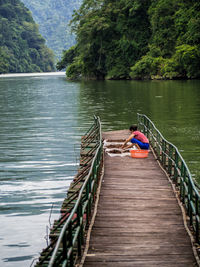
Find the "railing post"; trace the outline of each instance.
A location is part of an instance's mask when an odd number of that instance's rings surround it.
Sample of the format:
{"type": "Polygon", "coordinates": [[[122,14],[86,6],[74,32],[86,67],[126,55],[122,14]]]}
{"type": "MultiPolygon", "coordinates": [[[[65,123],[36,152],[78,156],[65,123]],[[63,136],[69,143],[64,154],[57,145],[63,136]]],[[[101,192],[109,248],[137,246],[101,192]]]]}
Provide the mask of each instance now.
{"type": "Polygon", "coordinates": [[[97,188],[98,180],[98,173],[99,163],[98,156],[96,162],[95,160],[94,169],[94,185],[95,183],[94,197],[95,198],[97,188]]]}
{"type": "Polygon", "coordinates": [[[63,248],[62,255],[64,260],[67,259],[67,242],[66,233],[65,231],[62,241],[63,248]]]}
{"type": "Polygon", "coordinates": [[[69,229],[68,235],[69,245],[68,252],[71,248],[70,259],[70,267],[73,267],[73,261],[74,263],[73,256],[73,237],[72,226],[72,222],[70,221],[68,229],[69,229]]]}
{"type": "Polygon", "coordinates": [[[149,120],[147,120],[146,128],[145,129],[145,133],[147,136],[147,137],[149,140],[150,142],[150,131],[149,124],[149,120]]]}
{"type": "Polygon", "coordinates": [[[161,155],[160,142],[160,136],[158,132],[157,133],[157,157],[160,163],[161,159],[161,155]]]}
{"type": "Polygon", "coordinates": [[[78,256],[81,256],[81,253],[83,241],[84,237],[83,239],[83,218],[82,205],[82,201],[80,201],[80,203],[78,207],[77,213],[78,219],[77,217],[78,221],[78,226],[80,227],[80,231],[78,237],[78,256]]]}
{"type": "Polygon", "coordinates": [[[185,167],[182,161],[181,164],[181,178],[180,189],[180,193],[182,200],[183,203],[185,203],[185,188],[184,184],[185,180],[185,167]]]}
{"type": "Polygon", "coordinates": [[[178,185],[178,154],[176,150],[175,152],[175,157],[174,172],[174,180],[176,185],[178,185]]]}
{"type": "Polygon", "coordinates": [[[91,194],[90,196],[91,190],[91,175],[93,174],[91,174],[88,180],[87,186],[86,189],[86,197],[88,201],[87,208],[87,224],[89,224],[89,220],[91,208],[91,194]]]}
{"type": "Polygon", "coordinates": [[[164,139],[162,139],[162,159],[161,163],[162,161],[162,165],[164,168],[166,164],[165,163],[166,155],[165,157],[166,147],[164,139]]]}
{"type": "Polygon", "coordinates": [[[196,234],[196,241],[199,245],[200,242],[199,237],[199,225],[200,227],[199,220],[199,216],[200,212],[199,207],[200,209],[199,204],[199,199],[197,195],[195,193],[195,208],[196,212],[195,216],[195,220],[196,232],[195,230],[196,234]]]}
{"type": "Polygon", "coordinates": [[[146,124],[147,120],[145,116],[144,118],[144,123],[143,127],[143,131],[146,135],[146,128],[147,122],[146,124]]]}
{"type": "Polygon", "coordinates": [[[168,162],[168,172],[171,178],[172,174],[172,159],[173,149],[171,145],[169,145],[169,149],[168,162]]]}
{"type": "Polygon", "coordinates": [[[193,203],[193,193],[192,186],[189,180],[188,183],[188,204],[187,211],[188,215],[190,218],[190,225],[194,224],[193,223],[192,207],[191,205],[193,205],[190,203],[193,203]]]}

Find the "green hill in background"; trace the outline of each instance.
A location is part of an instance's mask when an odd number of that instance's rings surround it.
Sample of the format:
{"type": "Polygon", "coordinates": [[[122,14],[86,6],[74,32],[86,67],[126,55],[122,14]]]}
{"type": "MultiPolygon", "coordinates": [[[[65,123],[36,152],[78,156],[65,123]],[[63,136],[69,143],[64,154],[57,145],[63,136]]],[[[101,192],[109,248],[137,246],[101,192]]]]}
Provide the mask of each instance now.
{"type": "Polygon", "coordinates": [[[29,9],[32,13],[33,17],[37,24],[39,24],[39,28],[40,32],[47,41],[47,46],[53,50],[57,58],[61,58],[63,50],[70,48],[75,42],[75,37],[71,34],[71,30],[68,25],[72,17],[73,10],[79,8],[83,0],[25,0],[21,0],[29,9]]]}
{"type": "Polygon", "coordinates": [[[0,73],[12,73],[35,72],[48,72],[54,70],[54,58],[53,53],[45,44],[45,39],[39,34],[38,27],[35,23],[33,19],[30,11],[18,0],[0,0],[0,73]]]}
{"type": "Polygon", "coordinates": [[[57,64],[57,68],[61,69],[67,66],[67,76],[72,79],[82,77],[90,79],[165,79],[188,79],[200,77],[200,1],[192,0],[120,0],[116,1],[110,0],[85,0],[73,18],[72,26],[77,38],[77,44],[65,52],[61,61],[57,64]]]}

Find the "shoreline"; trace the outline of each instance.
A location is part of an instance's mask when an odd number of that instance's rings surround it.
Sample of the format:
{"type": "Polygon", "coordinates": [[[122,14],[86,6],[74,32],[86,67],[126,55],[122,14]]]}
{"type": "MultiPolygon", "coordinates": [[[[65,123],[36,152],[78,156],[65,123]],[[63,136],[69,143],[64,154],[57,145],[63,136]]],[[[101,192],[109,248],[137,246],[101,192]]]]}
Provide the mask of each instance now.
{"type": "Polygon", "coordinates": [[[43,72],[41,73],[14,73],[4,74],[0,74],[0,78],[18,77],[29,77],[44,76],[64,76],[66,75],[65,72],[43,72]]]}

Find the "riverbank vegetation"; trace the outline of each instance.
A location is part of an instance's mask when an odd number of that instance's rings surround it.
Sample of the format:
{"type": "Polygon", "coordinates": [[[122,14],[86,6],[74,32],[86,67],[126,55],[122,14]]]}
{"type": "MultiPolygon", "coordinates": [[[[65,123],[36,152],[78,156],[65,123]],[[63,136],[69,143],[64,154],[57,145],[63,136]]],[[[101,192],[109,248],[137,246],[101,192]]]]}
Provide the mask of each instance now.
{"type": "Polygon", "coordinates": [[[200,2],[195,0],[120,0],[116,1],[108,0],[84,0],[79,10],[75,12],[71,22],[71,26],[77,37],[77,44],[65,52],[61,61],[57,65],[58,70],[67,67],[66,72],[68,77],[72,79],[82,77],[92,79],[155,79],[175,79],[200,78],[200,2]]]}
{"type": "Polygon", "coordinates": [[[0,73],[12,73],[35,72],[46,72],[55,70],[54,63],[54,59],[53,52],[45,46],[45,41],[43,37],[39,34],[38,27],[35,23],[33,19],[29,10],[18,0],[1,0],[0,3],[0,67],[0,73]]]}

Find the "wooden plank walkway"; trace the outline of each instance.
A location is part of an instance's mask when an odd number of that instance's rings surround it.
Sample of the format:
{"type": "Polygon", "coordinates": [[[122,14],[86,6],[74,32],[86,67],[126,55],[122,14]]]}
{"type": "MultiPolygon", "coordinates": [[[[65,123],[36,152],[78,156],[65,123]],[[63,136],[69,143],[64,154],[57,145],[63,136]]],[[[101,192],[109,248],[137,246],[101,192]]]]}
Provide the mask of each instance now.
{"type": "MultiPolygon", "coordinates": [[[[184,267],[197,266],[189,236],[185,228],[181,210],[172,188],[171,184],[163,171],[155,159],[151,151],[148,158],[144,159],[134,159],[130,157],[111,157],[105,154],[104,173],[97,213],[91,234],[89,246],[84,264],[85,267],[108,267],[131,267],[140,266],[144,267],[159,266],[167,267],[177,266],[184,267]]],[[[126,139],[128,131],[116,131],[114,132],[108,132],[103,135],[105,139],[126,139]]]]}

